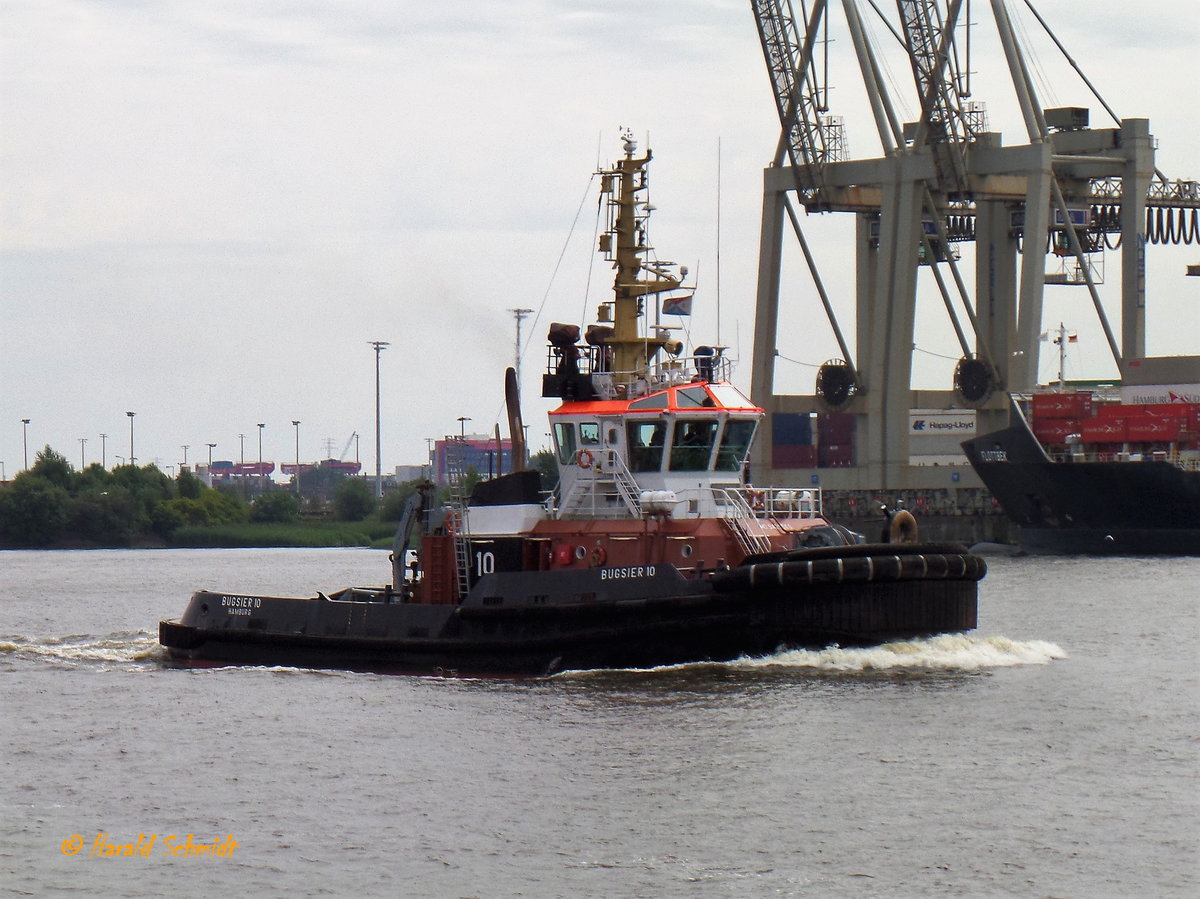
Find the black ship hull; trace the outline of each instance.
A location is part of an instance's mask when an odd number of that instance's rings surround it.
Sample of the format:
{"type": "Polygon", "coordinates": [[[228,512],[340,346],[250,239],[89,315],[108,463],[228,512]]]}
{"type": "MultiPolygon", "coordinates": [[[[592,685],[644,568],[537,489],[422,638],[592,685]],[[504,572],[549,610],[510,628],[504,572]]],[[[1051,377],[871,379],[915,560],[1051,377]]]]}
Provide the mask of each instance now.
{"type": "Polygon", "coordinates": [[[1190,471],[1164,461],[1052,461],[1046,454],[1018,412],[1010,427],[962,443],[969,462],[1011,521],[1018,525],[1020,546],[1028,552],[1052,554],[1137,555],[1200,555],[1200,471],[1190,471]]]}
{"type": "Polygon", "coordinates": [[[768,654],[782,648],[868,645],[975,628],[978,581],[985,572],[983,561],[958,547],[912,545],[842,548],[851,552],[801,551],[756,559],[706,580],[687,579],[670,566],[560,573],[539,572],[498,574],[482,579],[460,605],[409,604],[386,589],[356,590],[308,599],[237,596],[202,591],[194,595],[181,622],[160,622],[160,639],[175,664],[200,667],[238,664],[358,670],[375,672],[474,675],[544,675],[564,670],[643,667],[768,654]]]}

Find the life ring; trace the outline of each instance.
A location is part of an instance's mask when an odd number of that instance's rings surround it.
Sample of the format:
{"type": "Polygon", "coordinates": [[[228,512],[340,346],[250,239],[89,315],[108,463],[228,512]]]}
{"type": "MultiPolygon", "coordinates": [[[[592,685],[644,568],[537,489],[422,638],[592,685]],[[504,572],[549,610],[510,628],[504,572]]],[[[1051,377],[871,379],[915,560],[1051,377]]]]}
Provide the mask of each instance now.
{"type": "Polygon", "coordinates": [[[589,559],[590,568],[600,567],[604,565],[607,559],[607,555],[605,549],[600,546],[596,546],[591,552],[589,559]]]}
{"type": "Polygon", "coordinates": [[[908,510],[900,509],[891,515],[889,530],[889,543],[918,543],[918,526],[915,518],[908,510]]]}
{"type": "Polygon", "coordinates": [[[582,449],[576,454],[576,461],[579,467],[583,469],[590,469],[594,462],[594,456],[590,450],[582,449]]]}

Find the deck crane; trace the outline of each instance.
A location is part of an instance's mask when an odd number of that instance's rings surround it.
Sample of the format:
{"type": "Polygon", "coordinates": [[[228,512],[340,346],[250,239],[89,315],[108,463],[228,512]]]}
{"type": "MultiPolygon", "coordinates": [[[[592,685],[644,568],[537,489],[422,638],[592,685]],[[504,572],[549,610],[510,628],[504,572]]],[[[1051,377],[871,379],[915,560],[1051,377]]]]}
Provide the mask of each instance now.
{"type": "MultiPolygon", "coordinates": [[[[830,4],[822,0],[802,4],[803,18],[794,15],[791,0],[750,0],[782,128],[775,163],[765,174],[752,395],[773,414],[839,409],[858,415],[859,460],[855,467],[821,476],[827,487],[905,488],[928,478],[908,465],[908,418],[910,408],[975,407],[984,427],[1006,415],[1005,391],[1029,391],[1036,383],[1046,253],[1029,251],[1049,243],[1077,259],[1118,366],[1144,354],[1144,254],[1147,241],[1200,242],[1200,193],[1195,182],[1170,182],[1154,168],[1154,142],[1146,119],[1117,119],[1115,128],[1091,129],[1084,109],[1042,110],[1005,0],[990,0],[995,27],[1026,127],[1028,144],[1003,146],[1000,134],[988,130],[982,104],[971,99],[969,54],[973,24],[969,0],[896,0],[897,23],[883,22],[912,67],[919,109],[917,122],[902,123],[857,0],[841,3],[883,154],[873,159],[835,158],[834,149],[844,147],[839,118],[828,114],[827,56],[830,4]],[[844,358],[821,366],[814,396],[777,396],[774,387],[783,233],[789,222],[799,241],[844,358]],[[809,212],[850,212],[856,215],[856,356],[863,368],[855,367],[791,202],[793,196],[809,212]],[[918,270],[925,264],[938,286],[962,351],[951,391],[916,391],[910,386],[918,270]],[[1122,329],[1118,346],[1088,272],[1088,254],[1102,248],[1113,233],[1120,233],[1122,329]],[[975,241],[973,302],[951,243],[975,241]],[[970,326],[961,326],[956,308],[964,310],[970,326]]],[[[764,456],[757,458],[759,470],[772,468],[764,456]]],[[[1050,29],[1026,0],[1043,29],[1050,29]]]]}

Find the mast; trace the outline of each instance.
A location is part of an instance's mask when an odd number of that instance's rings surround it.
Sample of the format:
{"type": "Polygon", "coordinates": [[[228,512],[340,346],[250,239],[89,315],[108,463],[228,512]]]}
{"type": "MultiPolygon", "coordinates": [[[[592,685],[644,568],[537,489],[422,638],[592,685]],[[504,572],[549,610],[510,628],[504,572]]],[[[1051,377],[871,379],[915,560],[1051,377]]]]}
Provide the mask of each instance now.
{"type": "MultiPolygon", "coordinates": [[[[615,272],[611,317],[613,333],[603,341],[613,352],[612,366],[619,380],[634,380],[645,376],[659,351],[670,341],[669,328],[656,326],[654,336],[642,335],[642,319],[646,315],[645,300],[658,294],[679,289],[687,270],[674,273],[670,262],[647,262],[642,257],[654,248],[647,245],[646,222],[653,207],[638,196],[649,187],[647,166],[653,155],[648,149],[642,157],[635,156],[637,145],[629,131],[623,134],[625,156],[611,168],[601,171],[602,189],[608,204],[608,228],[600,237],[599,251],[612,261],[615,272]]],[[[598,317],[601,322],[610,321],[606,304],[601,306],[598,317]]]]}

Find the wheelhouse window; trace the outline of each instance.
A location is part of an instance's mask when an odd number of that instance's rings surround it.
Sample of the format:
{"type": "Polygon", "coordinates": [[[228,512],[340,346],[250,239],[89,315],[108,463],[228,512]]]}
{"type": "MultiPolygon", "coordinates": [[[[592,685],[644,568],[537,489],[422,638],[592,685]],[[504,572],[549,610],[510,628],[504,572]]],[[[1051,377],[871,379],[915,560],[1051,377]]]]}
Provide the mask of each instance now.
{"type": "Polygon", "coordinates": [[[661,469],[666,433],[666,424],[658,419],[644,421],[628,421],[627,426],[627,433],[629,448],[629,457],[628,462],[630,470],[635,472],[656,471],[661,469]]]}
{"type": "Polygon", "coordinates": [[[716,419],[681,419],[676,421],[673,436],[669,468],[673,471],[702,471],[708,469],[719,424],[716,419]]]}
{"type": "Polygon", "coordinates": [[[716,404],[703,386],[698,385],[678,389],[675,395],[678,408],[691,408],[712,407],[716,404]]]}
{"type": "Polygon", "coordinates": [[[720,403],[727,408],[753,408],[754,404],[736,388],[727,384],[713,384],[708,387],[720,403]]]}
{"type": "Polygon", "coordinates": [[[731,419],[726,424],[717,454],[716,471],[740,471],[747,457],[757,424],[755,420],[731,419]]]}
{"type": "Polygon", "coordinates": [[[662,409],[668,407],[669,397],[669,391],[663,391],[637,400],[630,403],[629,408],[633,410],[662,409]]]}
{"type": "Polygon", "coordinates": [[[598,445],[600,442],[600,427],[598,423],[592,422],[586,422],[579,425],[579,441],[582,446],[587,446],[598,445]]]}
{"type": "Polygon", "coordinates": [[[576,451],[575,424],[570,422],[556,422],[554,426],[555,440],[558,450],[558,459],[560,463],[565,465],[574,464],[576,451]]]}

